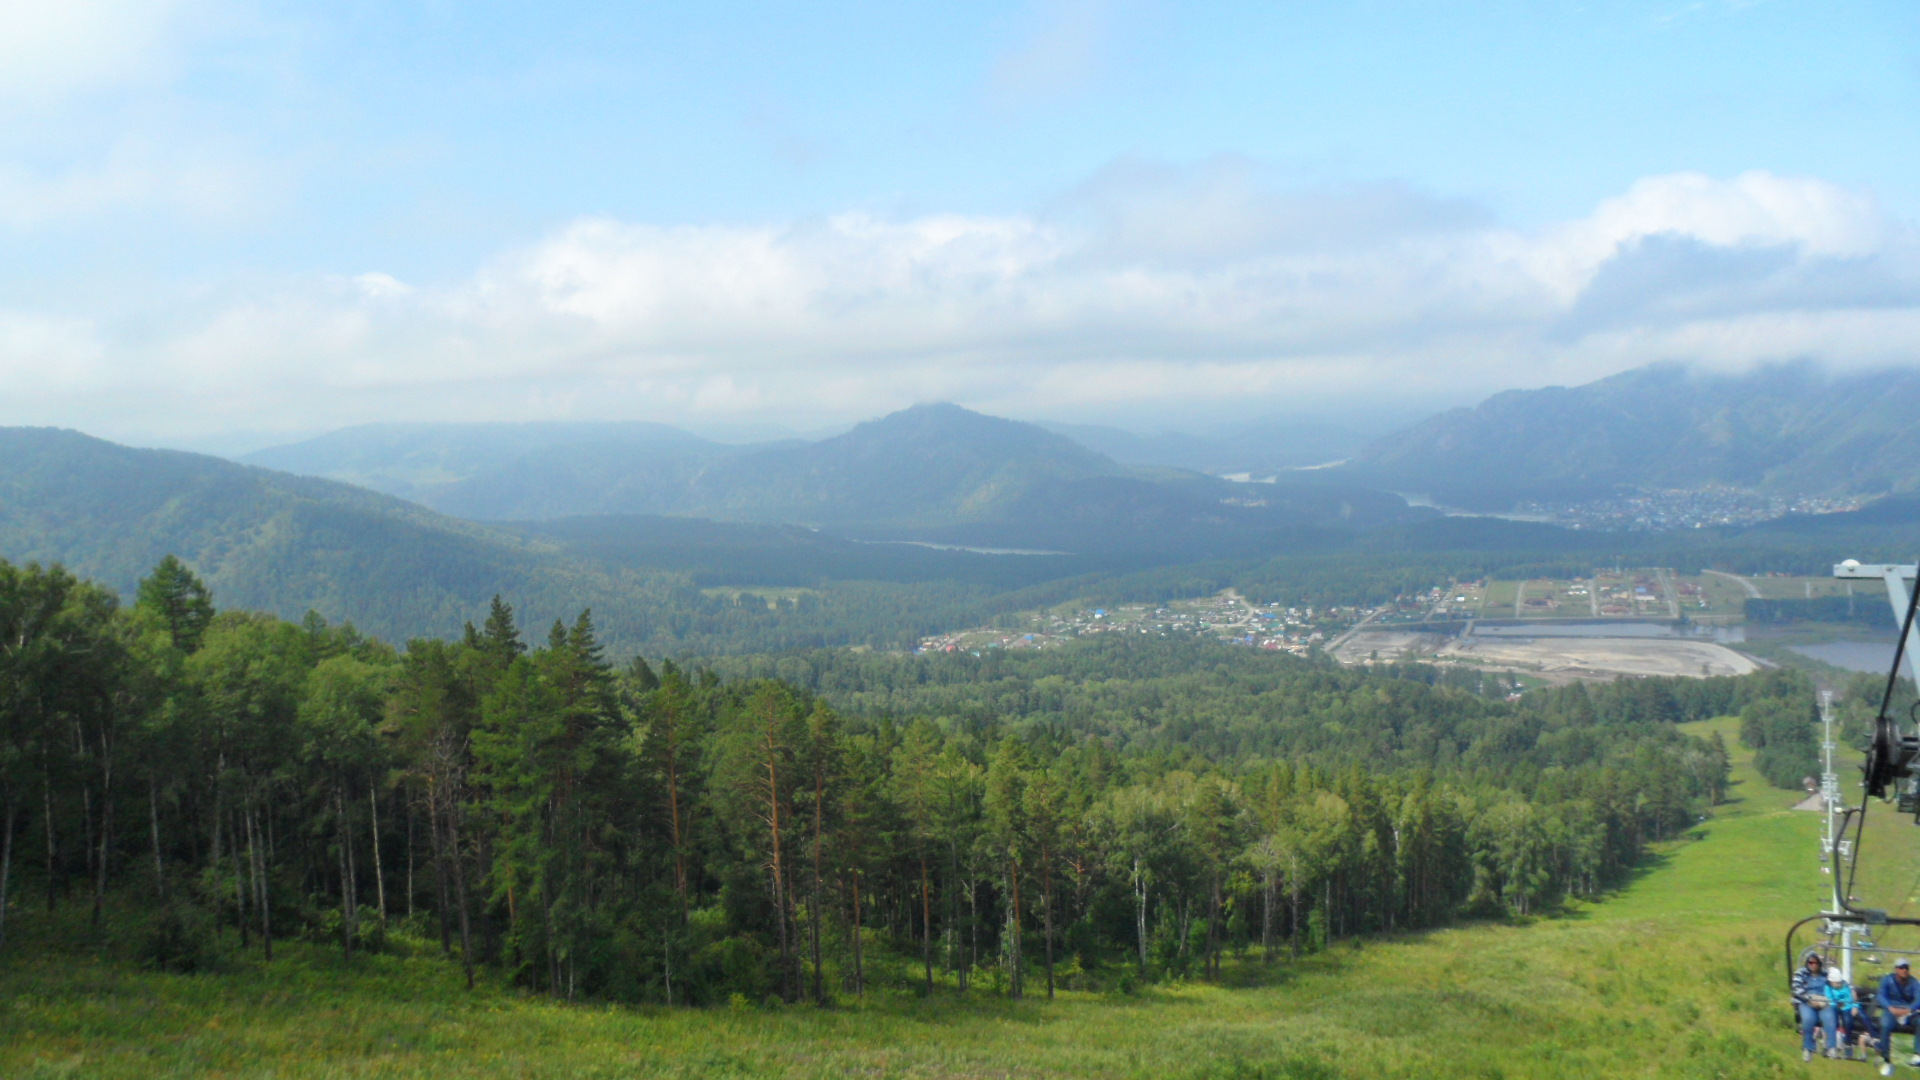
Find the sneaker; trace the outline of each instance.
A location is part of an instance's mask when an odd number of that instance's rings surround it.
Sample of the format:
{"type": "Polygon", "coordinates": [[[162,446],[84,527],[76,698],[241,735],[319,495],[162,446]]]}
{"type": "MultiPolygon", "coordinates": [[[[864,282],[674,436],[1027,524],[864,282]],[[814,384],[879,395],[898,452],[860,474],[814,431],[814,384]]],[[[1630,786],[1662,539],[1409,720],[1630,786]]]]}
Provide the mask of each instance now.
{"type": "Polygon", "coordinates": [[[1810,1049],[1803,1049],[1803,1062],[1810,1062],[1813,1057],[1813,1051],[1810,1049]]]}
{"type": "Polygon", "coordinates": [[[1911,1067],[1920,1068],[1920,1053],[1915,1053],[1910,1059],[1907,1064],[1911,1067]]]}

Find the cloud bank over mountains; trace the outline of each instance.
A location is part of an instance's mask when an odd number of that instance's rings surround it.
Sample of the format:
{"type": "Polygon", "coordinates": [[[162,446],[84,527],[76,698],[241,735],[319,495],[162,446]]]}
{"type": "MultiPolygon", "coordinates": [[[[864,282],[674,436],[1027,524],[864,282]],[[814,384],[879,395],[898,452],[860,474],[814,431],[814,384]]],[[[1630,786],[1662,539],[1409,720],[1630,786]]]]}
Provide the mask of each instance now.
{"type": "Polygon", "coordinates": [[[1528,230],[1501,225],[1486,207],[1390,183],[1279,190],[1246,161],[1221,159],[1188,169],[1123,161],[1030,216],[840,214],[784,224],[671,226],[583,216],[450,282],[403,282],[384,272],[215,288],[109,312],[0,310],[0,376],[10,388],[0,423],[56,422],[164,438],[228,429],[299,430],[378,419],[648,418],[684,422],[798,418],[814,424],[854,419],[919,400],[950,399],[1005,414],[1133,418],[1352,406],[1368,400],[1430,400],[1436,408],[1507,387],[1580,382],[1651,361],[1674,358],[1722,368],[1807,356],[1845,369],[1905,363],[1920,355],[1920,246],[1913,226],[1884,212],[1870,195],[1811,178],[1752,172],[1724,179],[1686,173],[1645,178],[1582,217],[1528,230]]]}

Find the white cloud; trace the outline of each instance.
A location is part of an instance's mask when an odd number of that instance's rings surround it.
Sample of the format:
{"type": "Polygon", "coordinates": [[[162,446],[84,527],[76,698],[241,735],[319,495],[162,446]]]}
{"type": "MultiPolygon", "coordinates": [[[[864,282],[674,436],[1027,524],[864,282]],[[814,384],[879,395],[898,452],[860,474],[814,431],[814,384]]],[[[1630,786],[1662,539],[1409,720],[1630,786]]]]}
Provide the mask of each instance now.
{"type": "Polygon", "coordinates": [[[0,6],[0,99],[43,99],[147,77],[165,63],[176,33],[197,4],[192,0],[9,0],[0,6]]]}
{"type": "Polygon", "coordinates": [[[84,323],[42,321],[0,335],[0,370],[16,370],[71,352],[76,375],[0,402],[0,422],[55,412],[104,430],[125,430],[141,416],[168,415],[192,432],[244,426],[308,429],[371,419],[592,417],[781,419],[808,428],[939,397],[1029,416],[1196,409],[1297,411],[1314,403],[1425,402],[1437,408],[1510,386],[1583,381],[1657,359],[1688,359],[1724,366],[1808,356],[1848,367],[1920,358],[1920,241],[1866,196],[1818,180],[1753,173],[1722,180],[1691,174],[1646,178],[1584,217],[1528,232],[1498,226],[1484,210],[1390,184],[1278,193],[1229,162],[1188,170],[1112,170],[1042,215],[880,218],[860,213],[785,225],[656,226],[582,218],[452,284],[403,283],[378,270],[229,303],[205,299],[170,317],[177,330],[101,332],[84,323]]]}

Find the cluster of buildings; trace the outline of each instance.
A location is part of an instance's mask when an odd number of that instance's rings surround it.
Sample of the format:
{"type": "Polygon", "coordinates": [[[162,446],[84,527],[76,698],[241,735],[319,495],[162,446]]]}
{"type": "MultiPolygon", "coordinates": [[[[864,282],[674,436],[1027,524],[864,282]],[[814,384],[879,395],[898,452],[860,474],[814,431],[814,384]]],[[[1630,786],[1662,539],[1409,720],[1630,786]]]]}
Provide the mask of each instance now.
{"type": "Polygon", "coordinates": [[[960,631],[927,637],[914,652],[978,652],[991,649],[1042,648],[1080,638],[1104,634],[1150,634],[1162,637],[1213,636],[1232,643],[1270,650],[1304,654],[1366,615],[1356,608],[1253,604],[1230,592],[1210,597],[1172,602],[1164,606],[1140,604],[1113,608],[1058,609],[1030,614],[1016,625],[960,631]]]}
{"type": "Polygon", "coordinates": [[[1542,518],[1567,527],[1613,531],[1667,531],[1729,525],[1746,525],[1794,514],[1820,514],[1856,510],[1867,500],[1856,497],[1843,498],[1771,495],[1733,489],[1717,488],[1701,490],[1650,490],[1576,503],[1526,503],[1517,508],[1519,515],[1542,518]]]}

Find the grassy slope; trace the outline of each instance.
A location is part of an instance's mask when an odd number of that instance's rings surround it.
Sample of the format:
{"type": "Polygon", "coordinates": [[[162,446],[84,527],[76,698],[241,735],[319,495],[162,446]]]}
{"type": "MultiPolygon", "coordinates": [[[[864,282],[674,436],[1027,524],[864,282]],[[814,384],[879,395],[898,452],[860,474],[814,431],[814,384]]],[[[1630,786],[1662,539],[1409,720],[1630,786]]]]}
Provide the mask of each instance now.
{"type": "Polygon", "coordinates": [[[1788,922],[1816,908],[1820,888],[1810,864],[1818,817],[1783,809],[1789,798],[1743,767],[1734,801],[1686,839],[1667,845],[1640,878],[1612,900],[1527,926],[1484,925],[1330,951],[1254,988],[1173,987],[1130,998],[1071,993],[1054,1002],[884,1000],[840,1009],[669,1011],[555,1005],[492,986],[468,996],[452,968],[436,960],[364,959],[349,973],[332,950],[290,945],[270,969],[253,962],[229,977],[164,977],[105,960],[12,960],[0,969],[0,1076],[660,1076],[1509,1077],[1865,1075],[1861,1065],[1801,1064],[1783,1015],[1777,943],[1788,922]]]}

